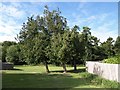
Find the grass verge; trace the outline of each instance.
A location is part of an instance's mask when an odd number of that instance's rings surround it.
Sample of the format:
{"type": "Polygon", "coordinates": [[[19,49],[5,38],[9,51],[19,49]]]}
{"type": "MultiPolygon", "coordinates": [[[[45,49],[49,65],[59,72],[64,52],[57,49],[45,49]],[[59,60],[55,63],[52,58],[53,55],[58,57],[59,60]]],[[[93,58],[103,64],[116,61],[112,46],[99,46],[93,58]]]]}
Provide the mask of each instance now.
{"type": "Polygon", "coordinates": [[[49,67],[51,72],[52,73],[48,73],[50,74],[45,73],[45,69],[44,66],[40,65],[42,66],[15,66],[15,69],[13,70],[3,70],[2,73],[3,74],[2,81],[3,88],[65,88],[69,89],[78,88],[118,88],[120,85],[119,83],[112,81],[107,80],[100,77],[96,75],[90,74],[86,72],[85,71],[85,67],[78,67],[78,70],[75,74],[73,71],[73,67],[67,67],[68,72],[65,74],[61,73],[63,72],[62,67],[58,67],[50,65],[49,67]]]}

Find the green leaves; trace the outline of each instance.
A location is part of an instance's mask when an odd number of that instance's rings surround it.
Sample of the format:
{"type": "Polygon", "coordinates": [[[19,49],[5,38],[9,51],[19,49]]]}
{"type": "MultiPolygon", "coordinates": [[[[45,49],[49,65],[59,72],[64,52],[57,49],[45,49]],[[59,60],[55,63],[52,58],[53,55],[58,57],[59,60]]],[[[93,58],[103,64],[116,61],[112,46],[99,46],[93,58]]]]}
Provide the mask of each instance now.
{"type": "Polygon", "coordinates": [[[101,43],[101,47],[103,48],[105,52],[108,56],[109,57],[110,56],[114,56],[115,52],[114,51],[114,47],[113,42],[114,42],[113,38],[109,37],[106,42],[101,43]]]}
{"type": "Polygon", "coordinates": [[[116,53],[116,54],[120,54],[120,36],[118,36],[115,42],[114,48],[116,53]]]}
{"type": "Polygon", "coordinates": [[[110,57],[112,58],[104,59],[103,63],[104,61],[104,63],[115,64],[120,64],[120,56],[118,55],[119,56],[110,57]]]}
{"type": "Polygon", "coordinates": [[[22,61],[22,57],[21,53],[22,55],[20,48],[20,46],[18,45],[14,45],[10,46],[7,50],[6,57],[7,62],[11,62],[15,64],[21,64],[19,63],[24,61],[22,61]]]}
{"type": "Polygon", "coordinates": [[[6,61],[5,57],[6,59],[6,55],[8,47],[12,45],[16,45],[16,42],[6,41],[5,40],[2,44],[2,61],[5,62],[6,61]]]}

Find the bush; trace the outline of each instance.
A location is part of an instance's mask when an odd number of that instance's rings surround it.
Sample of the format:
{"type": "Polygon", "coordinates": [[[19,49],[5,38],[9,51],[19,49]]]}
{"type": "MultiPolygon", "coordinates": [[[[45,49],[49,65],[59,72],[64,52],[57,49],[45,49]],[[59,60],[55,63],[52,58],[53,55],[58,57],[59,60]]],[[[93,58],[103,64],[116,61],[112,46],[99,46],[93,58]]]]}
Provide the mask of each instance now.
{"type": "MultiPolygon", "coordinates": [[[[97,75],[91,74],[87,72],[80,73],[81,77],[82,78],[83,78],[94,85],[99,86],[99,85],[105,88],[118,88],[120,87],[120,83],[118,83],[118,82],[105,79],[97,75]]],[[[113,90],[114,89],[112,89],[112,90],[113,90]]]]}
{"type": "Polygon", "coordinates": [[[20,50],[20,46],[18,45],[11,45],[7,50],[6,57],[6,61],[9,62],[10,62],[14,64],[19,65],[23,64],[22,57],[20,50]]]}
{"type": "Polygon", "coordinates": [[[93,77],[93,74],[87,73],[88,72],[84,72],[79,74],[82,76],[80,77],[85,78],[89,78],[93,77]]]}
{"type": "Polygon", "coordinates": [[[102,85],[106,88],[118,88],[120,84],[120,83],[116,82],[117,81],[112,81],[104,79],[102,81],[102,85]]]}
{"type": "Polygon", "coordinates": [[[119,55],[117,56],[116,56],[106,59],[103,60],[103,63],[107,63],[114,64],[120,64],[120,55],[119,55]]]}

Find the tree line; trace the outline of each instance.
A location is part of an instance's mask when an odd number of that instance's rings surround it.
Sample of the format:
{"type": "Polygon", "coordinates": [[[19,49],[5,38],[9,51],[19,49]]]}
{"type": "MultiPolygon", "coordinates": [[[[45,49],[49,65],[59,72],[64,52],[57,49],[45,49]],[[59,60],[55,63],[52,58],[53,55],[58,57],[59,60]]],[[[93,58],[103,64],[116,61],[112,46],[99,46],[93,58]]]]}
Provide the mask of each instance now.
{"type": "Polygon", "coordinates": [[[75,25],[71,28],[67,25],[67,19],[61,15],[61,13],[59,9],[50,11],[48,7],[46,5],[45,8],[43,12],[43,16],[39,16],[35,17],[33,16],[28,18],[27,22],[23,23],[22,29],[20,31],[16,38],[17,41],[18,39],[18,43],[14,42],[6,41],[2,43],[2,54],[1,58],[3,62],[8,61],[8,62],[12,62],[15,64],[38,64],[42,63],[44,64],[46,68],[46,72],[50,73],[49,69],[48,64],[62,65],[63,67],[64,72],[67,72],[66,65],[67,64],[71,65],[73,66],[75,71],[77,70],[77,64],[85,64],[85,61],[90,60],[94,61],[106,59],[106,58],[117,55],[120,53],[120,36],[117,37],[116,41],[114,41],[112,37],[109,37],[105,42],[101,43],[99,39],[91,34],[91,28],[90,28],[86,26],[81,29],[80,28],[79,26],[75,25]]]}

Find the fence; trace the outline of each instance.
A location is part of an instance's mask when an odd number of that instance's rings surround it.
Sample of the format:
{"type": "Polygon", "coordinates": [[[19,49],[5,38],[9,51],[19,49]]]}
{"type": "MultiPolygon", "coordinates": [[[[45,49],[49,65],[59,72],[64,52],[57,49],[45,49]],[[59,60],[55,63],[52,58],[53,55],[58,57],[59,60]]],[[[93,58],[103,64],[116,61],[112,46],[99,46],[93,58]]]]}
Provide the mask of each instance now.
{"type": "Polygon", "coordinates": [[[110,64],[97,62],[91,61],[87,61],[86,64],[87,71],[90,73],[99,75],[100,76],[107,79],[112,80],[119,82],[120,82],[120,64],[110,64]]]}

